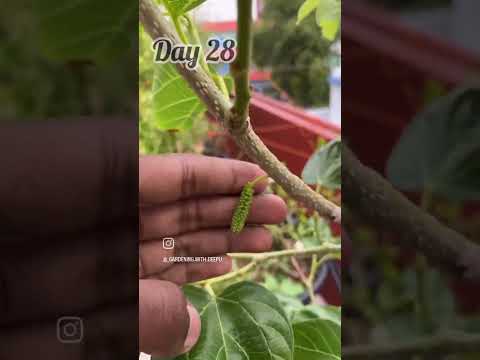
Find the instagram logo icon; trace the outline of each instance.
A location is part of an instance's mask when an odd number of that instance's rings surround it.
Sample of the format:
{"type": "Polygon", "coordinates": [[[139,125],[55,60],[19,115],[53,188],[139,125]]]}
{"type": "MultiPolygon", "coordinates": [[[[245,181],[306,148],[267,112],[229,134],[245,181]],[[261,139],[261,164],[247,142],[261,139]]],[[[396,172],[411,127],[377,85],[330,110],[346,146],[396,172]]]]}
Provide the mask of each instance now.
{"type": "Polygon", "coordinates": [[[170,250],[174,248],[175,244],[175,242],[173,238],[163,238],[163,248],[167,250],[170,250]]]}
{"type": "Polygon", "coordinates": [[[81,318],[77,317],[60,317],[57,322],[57,337],[60,342],[65,343],[78,343],[82,341],[83,337],[83,322],[81,318]]]}

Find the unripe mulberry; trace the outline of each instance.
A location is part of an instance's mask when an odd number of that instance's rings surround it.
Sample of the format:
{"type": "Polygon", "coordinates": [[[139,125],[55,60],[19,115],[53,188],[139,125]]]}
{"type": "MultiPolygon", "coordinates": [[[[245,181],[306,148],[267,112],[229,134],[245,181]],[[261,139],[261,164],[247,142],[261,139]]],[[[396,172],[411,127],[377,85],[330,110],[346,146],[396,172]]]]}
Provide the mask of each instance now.
{"type": "Polygon", "coordinates": [[[245,184],[243,188],[241,193],[240,198],[235,209],[230,228],[233,233],[238,233],[242,231],[245,225],[246,220],[248,216],[253,199],[254,191],[255,184],[263,180],[268,179],[268,176],[264,175],[265,176],[260,176],[253,180],[245,184]]]}
{"type": "Polygon", "coordinates": [[[233,216],[231,224],[231,231],[234,233],[238,233],[242,231],[245,225],[246,220],[248,216],[253,199],[254,187],[253,183],[247,183],[244,187],[242,191],[233,216]]]}

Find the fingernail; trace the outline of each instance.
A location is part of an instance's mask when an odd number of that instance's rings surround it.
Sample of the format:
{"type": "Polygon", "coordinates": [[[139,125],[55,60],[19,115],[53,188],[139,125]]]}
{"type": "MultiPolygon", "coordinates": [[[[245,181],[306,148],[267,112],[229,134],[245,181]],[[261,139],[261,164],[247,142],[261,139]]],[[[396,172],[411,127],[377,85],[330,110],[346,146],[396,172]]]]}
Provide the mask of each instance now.
{"type": "Polygon", "coordinates": [[[189,302],[187,305],[187,310],[190,318],[189,327],[183,350],[184,353],[190,351],[197,342],[199,338],[201,330],[201,320],[199,315],[196,309],[189,302]]]}

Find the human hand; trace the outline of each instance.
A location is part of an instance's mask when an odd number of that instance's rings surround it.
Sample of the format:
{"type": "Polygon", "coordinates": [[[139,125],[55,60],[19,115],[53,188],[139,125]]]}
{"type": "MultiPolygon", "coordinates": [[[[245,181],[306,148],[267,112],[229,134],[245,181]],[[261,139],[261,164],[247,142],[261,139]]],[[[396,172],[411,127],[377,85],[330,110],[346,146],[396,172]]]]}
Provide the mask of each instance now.
{"type": "Polygon", "coordinates": [[[138,164],[137,125],[135,121],[96,119],[0,123],[0,200],[0,359],[24,360],[35,359],[79,360],[90,359],[132,359],[138,356],[138,279],[137,272],[138,228],[138,164]],[[81,317],[82,323],[66,322],[65,316],[81,317]],[[67,344],[63,340],[76,340],[67,344]]]}
{"type": "Polygon", "coordinates": [[[196,310],[188,304],[179,286],[189,283],[225,274],[231,270],[231,260],[226,254],[230,252],[261,252],[269,250],[273,241],[270,234],[265,228],[254,225],[279,223],[286,218],[286,207],[282,199],[274,195],[260,195],[266,186],[265,182],[257,184],[256,191],[246,228],[239,234],[235,235],[229,229],[231,218],[240,193],[245,183],[265,174],[258,166],[247,162],[192,155],[143,156],[140,161],[140,246],[139,250],[140,306],[139,314],[140,350],[161,357],[174,356],[187,351],[196,343],[200,334],[200,319],[196,310]],[[220,262],[169,262],[167,258],[176,256],[221,257],[220,262]],[[170,249],[163,248],[164,237],[174,238],[174,247],[170,249]]]}

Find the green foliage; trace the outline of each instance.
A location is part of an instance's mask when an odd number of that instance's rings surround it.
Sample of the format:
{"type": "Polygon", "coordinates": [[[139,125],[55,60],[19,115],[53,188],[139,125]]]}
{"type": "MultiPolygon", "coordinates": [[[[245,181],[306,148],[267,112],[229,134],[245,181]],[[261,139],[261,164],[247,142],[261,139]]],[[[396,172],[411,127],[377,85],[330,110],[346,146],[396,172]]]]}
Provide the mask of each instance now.
{"type": "Polygon", "coordinates": [[[374,307],[379,312],[376,325],[372,333],[372,340],[377,343],[394,340],[400,338],[404,340],[413,339],[419,336],[428,334],[432,331],[439,331],[457,329],[461,329],[461,324],[456,313],[455,301],[447,282],[438,271],[429,269],[425,274],[427,288],[424,289],[425,301],[428,305],[429,316],[432,322],[433,329],[427,329],[423,323],[418,319],[415,308],[418,299],[417,288],[417,275],[414,270],[408,269],[402,272],[392,271],[378,289],[377,301],[374,307]],[[379,317],[384,321],[378,322],[379,317]]]}
{"type": "Polygon", "coordinates": [[[172,64],[156,64],[155,66],[152,90],[153,103],[152,110],[152,120],[156,122],[157,127],[162,130],[187,130],[191,129],[194,121],[205,112],[206,108],[195,93],[172,64]]]}
{"type": "MultiPolygon", "coordinates": [[[[153,54],[151,46],[152,42],[141,26],[139,32],[139,98],[140,120],[139,132],[140,150],[142,154],[154,154],[176,152],[197,152],[201,151],[209,129],[215,126],[207,121],[198,121],[185,119],[177,124],[174,122],[172,128],[186,129],[186,126],[192,125],[187,131],[167,131],[168,127],[166,124],[173,123],[167,118],[163,124],[162,116],[156,117],[154,113],[155,106],[152,88],[155,86],[161,86],[160,70],[157,68],[162,68],[164,64],[154,64],[153,59],[153,54]]],[[[163,97],[174,102],[179,100],[166,93],[157,93],[156,96],[157,101],[163,97]]],[[[178,82],[179,87],[189,86],[185,83],[178,82]]],[[[191,91],[189,87],[183,91],[191,91]]]]}
{"type": "MultiPolygon", "coordinates": [[[[190,86],[179,73],[174,65],[169,63],[153,63],[153,57],[154,53],[151,48],[151,40],[147,39],[141,28],[141,53],[140,70],[142,75],[142,69],[148,69],[147,80],[149,84],[153,77],[151,89],[144,89],[149,94],[144,96],[144,100],[148,97],[151,102],[151,109],[147,110],[150,121],[155,122],[156,130],[176,130],[191,131],[195,122],[204,114],[207,108],[190,86]]],[[[164,3],[172,17],[176,18],[185,15],[190,10],[201,4],[205,0],[184,0],[165,0],[164,3]]],[[[177,30],[181,32],[181,37],[186,39],[190,43],[199,45],[203,48],[203,44],[199,42],[198,30],[193,22],[189,19],[189,31],[185,32],[180,22],[176,22],[177,30]]],[[[230,91],[233,86],[231,78],[222,78],[210,66],[203,69],[219,81],[225,84],[226,91],[230,91]]],[[[201,57],[205,52],[201,51],[201,57]]]]}
{"type": "Polygon", "coordinates": [[[262,360],[307,360],[340,359],[340,340],[341,318],[340,308],[314,305],[304,306],[298,301],[292,305],[291,315],[287,316],[284,307],[272,293],[261,286],[251,282],[240,282],[228,287],[219,294],[214,294],[198,287],[188,286],[184,288],[184,292],[190,302],[194,305],[201,315],[202,331],[199,341],[189,353],[179,356],[175,360],[229,359],[244,360],[255,359],[262,360]]]}
{"type": "Polygon", "coordinates": [[[293,318],[293,325],[295,349],[294,360],[340,360],[341,356],[341,316],[339,308],[331,307],[308,306],[296,313],[293,318]]]}
{"type": "Polygon", "coordinates": [[[308,15],[315,11],[316,22],[322,29],[323,36],[330,41],[334,40],[340,28],[340,24],[341,4],[340,0],[306,0],[300,8],[297,17],[297,23],[301,23],[308,15]]]}
{"type": "Polygon", "coordinates": [[[58,0],[33,1],[35,11],[38,15],[38,21],[37,26],[39,39],[44,51],[49,57],[60,61],[79,60],[88,60],[111,63],[116,60],[125,53],[126,44],[132,44],[131,50],[135,51],[131,29],[135,27],[138,20],[138,2],[133,2],[129,0],[106,0],[102,1],[90,0],[82,0],[70,2],[58,0]]]}
{"type": "Polygon", "coordinates": [[[293,337],[292,326],[283,309],[274,295],[261,286],[251,282],[241,282],[227,288],[220,295],[213,295],[202,289],[194,287],[185,287],[185,293],[190,302],[195,306],[201,315],[202,325],[202,332],[198,343],[188,354],[177,357],[177,359],[202,360],[210,358],[217,359],[236,359],[240,360],[259,359],[293,360],[293,337]]]}
{"type": "Polygon", "coordinates": [[[330,42],[323,37],[313,17],[307,18],[297,26],[297,12],[303,2],[302,0],[267,0],[265,6],[261,20],[255,32],[253,57],[256,64],[261,67],[269,67],[272,71],[272,80],[283,90],[288,94],[293,101],[302,106],[321,106],[328,103],[329,93],[328,75],[329,71],[329,52],[330,42]]]}
{"type": "Polygon", "coordinates": [[[416,117],[406,129],[392,153],[387,166],[387,176],[392,183],[402,190],[415,191],[427,191],[454,200],[467,200],[480,199],[480,192],[478,188],[480,181],[480,141],[480,88],[461,88],[435,102],[416,117]]]}
{"type": "Polygon", "coordinates": [[[277,294],[281,294],[291,298],[295,298],[301,294],[305,291],[304,287],[300,283],[296,282],[291,279],[287,277],[276,277],[271,274],[266,274],[264,284],[266,288],[273,292],[277,294]]]}
{"type": "Polygon", "coordinates": [[[162,0],[163,3],[172,17],[178,17],[185,14],[189,11],[199,6],[207,0],[162,0]]]}
{"type": "Polygon", "coordinates": [[[302,177],[305,182],[309,184],[317,184],[329,189],[333,189],[335,190],[340,189],[341,185],[341,139],[336,139],[321,147],[312,155],[302,172],[302,177]]]}
{"type": "Polygon", "coordinates": [[[327,243],[340,243],[340,238],[333,235],[328,221],[316,214],[308,214],[307,210],[299,205],[297,202],[287,196],[280,187],[275,187],[274,192],[283,197],[287,204],[289,212],[286,222],[271,228],[275,240],[280,242],[288,240],[293,241],[292,247],[312,248],[327,243]]]}

